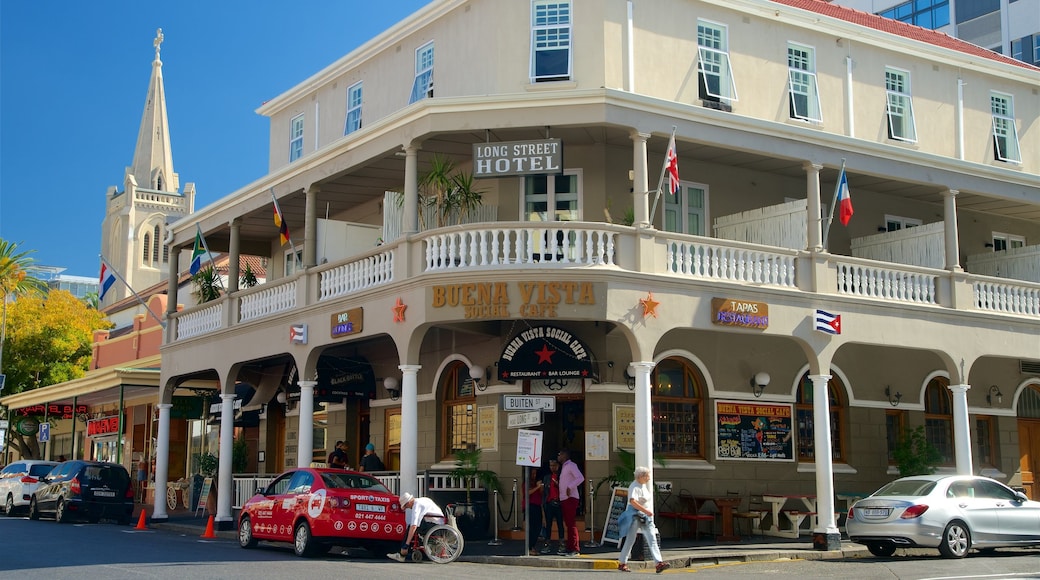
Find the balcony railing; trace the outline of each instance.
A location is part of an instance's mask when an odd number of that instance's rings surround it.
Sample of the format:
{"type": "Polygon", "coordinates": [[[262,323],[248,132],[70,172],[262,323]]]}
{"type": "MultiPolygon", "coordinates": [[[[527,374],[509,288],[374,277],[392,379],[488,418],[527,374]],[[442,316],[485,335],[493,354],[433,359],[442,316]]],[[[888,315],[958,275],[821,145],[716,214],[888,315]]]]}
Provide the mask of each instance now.
{"type": "Polygon", "coordinates": [[[567,223],[556,227],[534,227],[505,224],[482,228],[470,225],[464,228],[436,231],[425,238],[424,267],[426,271],[447,270],[485,266],[544,264],[546,263],[583,266],[615,265],[616,232],[596,228],[584,223],[567,223]]]}

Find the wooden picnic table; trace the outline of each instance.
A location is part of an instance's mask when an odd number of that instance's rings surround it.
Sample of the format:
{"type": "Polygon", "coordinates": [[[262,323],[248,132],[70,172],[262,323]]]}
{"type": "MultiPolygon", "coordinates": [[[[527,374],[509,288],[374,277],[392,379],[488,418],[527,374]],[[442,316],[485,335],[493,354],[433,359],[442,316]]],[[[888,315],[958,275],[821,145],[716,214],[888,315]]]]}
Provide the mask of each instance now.
{"type": "Polygon", "coordinates": [[[772,518],[769,529],[763,531],[764,534],[789,538],[798,538],[800,531],[800,527],[805,518],[810,518],[810,531],[815,525],[817,512],[816,503],[816,496],[811,494],[762,494],[763,502],[770,504],[772,518]],[[781,527],[781,517],[790,524],[790,528],[781,527]],[[785,509],[789,503],[794,503],[794,508],[785,509]]]}

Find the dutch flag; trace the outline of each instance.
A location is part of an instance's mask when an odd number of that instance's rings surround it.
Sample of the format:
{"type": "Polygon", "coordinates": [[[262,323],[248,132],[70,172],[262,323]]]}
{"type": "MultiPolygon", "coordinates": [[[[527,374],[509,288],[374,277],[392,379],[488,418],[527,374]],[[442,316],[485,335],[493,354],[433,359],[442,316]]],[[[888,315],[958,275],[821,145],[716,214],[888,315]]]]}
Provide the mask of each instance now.
{"type": "Polygon", "coordinates": [[[841,316],[829,313],[822,310],[815,310],[815,321],[814,330],[829,334],[836,335],[841,335],[841,316]]]}
{"type": "Polygon", "coordinates": [[[102,260],[99,282],[99,296],[98,298],[99,302],[103,300],[107,292],[113,285],[116,281],[116,277],[113,270],[102,260]]]}

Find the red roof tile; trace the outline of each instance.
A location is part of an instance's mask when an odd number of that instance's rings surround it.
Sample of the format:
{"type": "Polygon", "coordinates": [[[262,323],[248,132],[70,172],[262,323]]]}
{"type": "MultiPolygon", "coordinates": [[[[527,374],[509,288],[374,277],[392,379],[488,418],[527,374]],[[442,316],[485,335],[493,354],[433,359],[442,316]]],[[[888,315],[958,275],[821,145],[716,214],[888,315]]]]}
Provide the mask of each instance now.
{"type": "Polygon", "coordinates": [[[842,6],[832,4],[825,0],[770,0],[776,3],[810,11],[873,29],[968,54],[1007,64],[1040,71],[1039,67],[999,54],[990,50],[950,36],[943,33],[842,6]]]}

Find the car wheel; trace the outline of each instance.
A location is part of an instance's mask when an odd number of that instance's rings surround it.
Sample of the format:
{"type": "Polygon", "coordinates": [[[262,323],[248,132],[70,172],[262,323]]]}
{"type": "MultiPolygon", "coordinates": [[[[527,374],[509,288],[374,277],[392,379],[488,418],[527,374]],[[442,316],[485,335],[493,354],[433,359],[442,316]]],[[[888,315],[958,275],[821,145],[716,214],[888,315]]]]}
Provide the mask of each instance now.
{"type": "Polygon", "coordinates": [[[866,544],[868,551],[873,555],[879,557],[890,557],[895,553],[896,547],[894,544],[888,543],[875,543],[866,544]]]}
{"type": "Polygon", "coordinates": [[[247,549],[257,547],[257,541],[253,536],[251,523],[251,519],[247,516],[244,516],[240,522],[238,535],[240,546],[247,549]]]}
{"type": "Polygon", "coordinates": [[[63,499],[59,499],[56,505],[55,510],[55,521],[59,523],[68,523],[68,518],[65,503],[63,499]]]}
{"type": "Polygon", "coordinates": [[[314,553],[315,545],[309,526],[306,522],[300,522],[295,529],[294,534],[294,551],[297,556],[302,557],[309,557],[314,553]]]}
{"type": "Polygon", "coordinates": [[[15,508],[14,504],[13,495],[9,494],[5,501],[5,512],[8,517],[13,517],[15,514],[15,508]]]}
{"type": "Polygon", "coordinates": [[[39,520],[40,515],[36,499],[34,496],[30,501],[29,510],[29,519],[34,520],[39,520]]]}
{"type": "Polygon", "coordinates": [[[967,555],[971,544],[970,537],[970,533],[967,527],[961,521],[952,521],[944,530],[939,548],[941,555],[946,558],[962,558],[967,555]]]}

